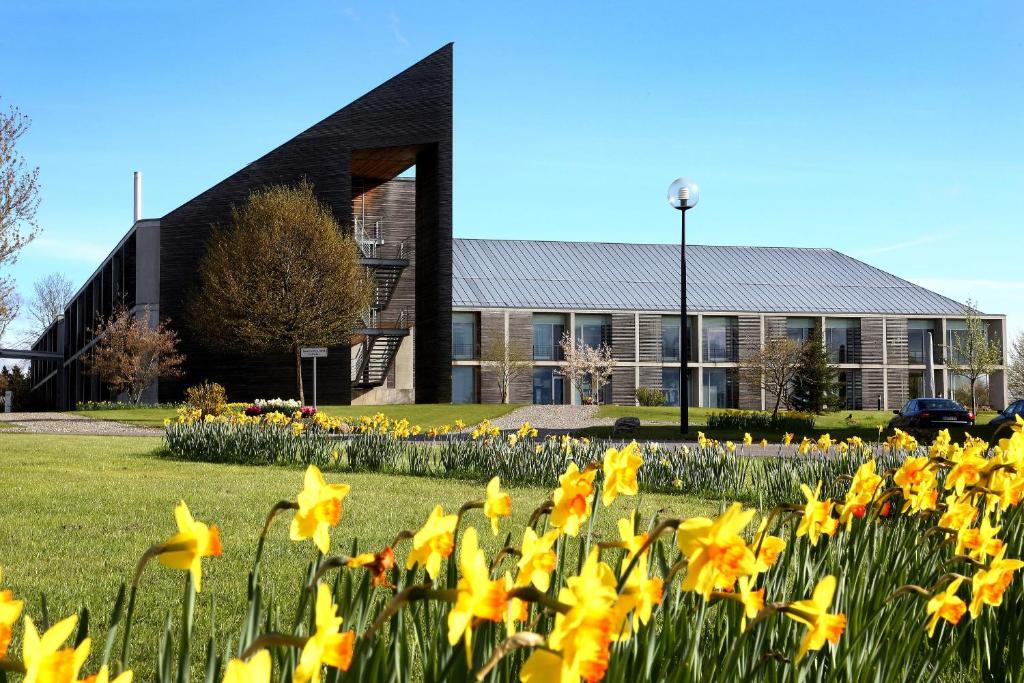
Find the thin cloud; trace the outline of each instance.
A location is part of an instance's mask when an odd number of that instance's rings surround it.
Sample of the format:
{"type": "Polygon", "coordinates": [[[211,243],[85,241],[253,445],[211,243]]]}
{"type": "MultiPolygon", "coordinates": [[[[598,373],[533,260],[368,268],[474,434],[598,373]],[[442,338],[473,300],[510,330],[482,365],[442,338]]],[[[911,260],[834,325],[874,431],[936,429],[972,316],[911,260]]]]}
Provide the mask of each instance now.
{"type": "Polygon", "coordinates": [[[866,250],[859,251],[852,254],[856,257],[861,257],[903,250],[932,243],[946,236],[944,232],[912,240],[885,245],[866,250]]]}
{"type": "Polygon", "coordinates": [[[398,14],[392,9],[387,12],[389,17],[393,34],[398,43],[406,47],[410,46],[410,41],[405,37],[400,28],[400,22],[398,14]]]}
{"type": "Polygon", "coordinates": [[[1024,281],[999,280],[989,279],[931,278],[912,278],[913,282],[929,289],[975,289],[1024,290],[1024,281]]]}

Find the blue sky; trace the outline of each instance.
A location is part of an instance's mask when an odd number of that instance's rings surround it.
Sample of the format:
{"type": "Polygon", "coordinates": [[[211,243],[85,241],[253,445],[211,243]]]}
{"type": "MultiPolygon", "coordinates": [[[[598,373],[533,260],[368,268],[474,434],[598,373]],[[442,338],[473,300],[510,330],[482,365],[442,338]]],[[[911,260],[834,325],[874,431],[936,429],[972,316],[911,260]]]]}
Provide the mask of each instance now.
{"type": "Polygon", "coordinates": [[[958,299],[974,298],[984,311],[1008,313],[1011,330],[1024,329],[1024,272],[1020,246],[1024,225],[1024,8],[1020,2],[719,2],[395,3],[47,2],[5,2],[0,10],[0,96],[34,118],[21,152],[41,169],[43,233],[12,270],[23,292],[44,273],[61,269],[79,285],[131,224],[131,171],[145,172],[145,215],[158,217],[448,41],[455,42],[455,230],[457,236],[663,242],[678,240],[678,215],[664,203],[667,184],[681,174],[699,181],[702,203],[688,216],[689,237],[696,243],[832,247],[958,299]]]}

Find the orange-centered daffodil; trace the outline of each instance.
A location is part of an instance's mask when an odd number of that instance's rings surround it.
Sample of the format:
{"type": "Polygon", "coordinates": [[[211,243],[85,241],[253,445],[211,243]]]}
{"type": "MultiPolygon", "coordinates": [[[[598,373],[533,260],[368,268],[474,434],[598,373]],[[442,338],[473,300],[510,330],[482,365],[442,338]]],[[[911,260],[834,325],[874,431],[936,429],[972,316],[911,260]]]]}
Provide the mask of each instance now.
{"type": "Polygon", "coordinates": [[[431,579],[436,579],[439,574],[442,559],[447,558],[452,552],[454,548],[454,532],[458,519],[456,515],[444,515],[442,506],[438,505],[433,510],[423,526],[413,537],[413,548],[407,557],[406,568],[411,570],[417,563],[424,567],[431,579]]]}
{"type": "Polygon", "coordinates": [[[339,632],[343,619],[337,615],[337,607],[334,603],[331,589],[326,583],[319,583],[317,589],[317,595],[315,609],[315,619],[316,631],[309,638],[303,647],[299,660],[294,672],[293,683],[320,683],[323,664],[345,671],[349,668],[353,654],[355,634],[353,630],[339,632]]]}
{"type": "Polygon", "coordinates": [[[509,493],[500,491],[500,481],[498,476],[491,479],[486,488],[486,498],[484,506],[484,514],[490,521],[493,534],[497,535],[499,531],[499,519],[502,517],[508,517],[511,513],[511,497],[509,493]]]}
{"type": "Polygon", "coordinates": [[[328,554],[330,546],[330,528],[338,524],[342,514],[342,502],[352,488],[346,484],[328,484],[317,466],[311,464],[305,472],[303,489],[297,496],[298,509],[293,518],[290,529],[290,539],[299,541],[311,538],[322,553],[328,554]]]}
{"type": "Polygon", "coordinates": [[[801,640],[800,647],[796,660],[798,662],[811,650],[819,650],[828,642],[836,645],[846,626],[846,618],[844,614],[832,614],[828,612],[835,594],[836,580],[834,576],[828,575],[819,581],[813,592],[812,598],[793,603],[785,610],[786,615],[798,622],[808,626],[808,631],[801,640]]]}
{"type": "Polygon", "coordinates": [[[603,465],[604,483],[602,491],[602,502],[606,507],[610,505],[618,495],[636,495],[638,491],[637,471],[643,463],[640,449],[637,443],[634,441],[621,449],[610,448],[606,450],[603,465]]]}
{"type": "Polygon", "coordinates": [[[559,479],[560,487],[555,490],[553,497],[554,506],[550,516],[551,524],[569,536],[577,536],[582,525],[590,516],[592,503],[593,485],[596,474],[596,470],[580,472],[576,464],[571,462],[566,471],[559,479]]]}
{"type": "Polygon", "coordinates": [[[730,589],[739,577],[752,575],[756,568],[756,558],[740,534],[755,514],[754,510],[743,510],[739,503],[735,503],[715,521],[702,517],[688,519],[679,526],[677,536],[679,548],[688,560],[686,576],[682,585],[683,590],[699,592],[707,601],[715,589],[730,589]]]}
{"type": "Polygon", "coordinates": [[[470,526],[462,536],[459,558],[461,577],[458,582],[456,603],[448,614],[448,641],[453,647],[460,639],[464,639],[467,659],[471,658],[472,650],[472,620],[478,618],[500,623],[504,617],[508,601],[504,579],[491,580],[489,566],[483,551],[479,547],[476,529],[470,526]]]}
{"type": "Polygon", "coordinates": [[[177,569],[190,571],[194,582],[196,593],[200,592],[202,573],[201,558],[222,555],[222,549],[218,527],[214,525],[209,526],[194,519],[186,504],[183,500],[175,509],[175,518],[179,531],[162,544],[168,549],[158,555],[159,561],[166,566],[177,569]]]}

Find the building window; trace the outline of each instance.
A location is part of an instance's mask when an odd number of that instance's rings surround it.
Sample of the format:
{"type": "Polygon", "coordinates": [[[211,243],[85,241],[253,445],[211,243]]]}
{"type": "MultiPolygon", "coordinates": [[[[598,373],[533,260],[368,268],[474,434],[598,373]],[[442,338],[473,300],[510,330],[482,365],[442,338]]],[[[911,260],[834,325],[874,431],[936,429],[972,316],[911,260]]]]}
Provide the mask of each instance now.
{"type": "Polygon", "coordinates": [[[736,373],[730,368],[704,368],[703,376],[704,406],[710,408],[735,408],[738,404],[738,389],[736,379],[736,373]]]}
{"type": "Polygon", "coordinates": [[[581,379],[577,388],[575,399],[575,404],[583,404],[592,403],[596,400],[603,404],[608,404],[612,403],[612,384],[610,376],[601,386],[599,396],[595,396],[592,388],[590,375],[586,374],[581,379]]]}
{"type": "Polygon", "coordinates": [[[477,403],[477,377],[476,368],[472,366],[454,366],[452,369],[452,402],[457,404],[462,403],[477,403]]]}
{"type": "Polygon", "coordinates": [[[918,370],[910,370],[908,378],[908,399],[914,399],[924,397],[925,390],[924,371],[918,370]]]}
{"type": "Polygon", "coordinates": [[[841,409],[854,410],[862,409],[861,373],[857,370],[842,370],[838,372],[837,379],[839,400],[841,409]]]}
{"type": "Polygon", "coordinates": [[[477,314],[473,312],[453,312],[452,317],[452,359],[457,360],[473,360],[479,357],[477,327],[477,314]]]}
{"type": "Polygon", "coordinates": [[[835,363],[859,363],[859,350],[860,320],[855,318],[831,318],[826,320],[825,331],[825,342],[831,361],[835,363]]]}
{"type": "Polygon", "coordinates": [[[946,324],[947,330],[947,349],[945,355],[947,364],[951,360],[959,364],[963,364],[966,360],[962,354],[956,352],[956,345],[965,346],[967,335],[967,323],[963,320],[948,320],[946,324]]]}
{"type": "Polygon", "coordinates": [[[680,368],[662,368],[662,390],[666,397],[664,405],[671,406],[680,406],[680,393],[681,375],[680,368]]]}
{"type": "Polygon", "coordinates": [[[565,315],[561,314],[541,313],[533,313],[533,359],[538,360],[549,360],[556,361],[564,359],[564,353],[560,343],[566,330],[565,315]]]}
{"type": "Polygon", "coordinates": [[[672,316],[666,315],[662,317],[662,361],[679,362],[681,355],[680,316],[672,316]]]}
{"type": "Polygon", "coordinates": [[[598,348],[603,344],[611,346],[611,316],[599,314],[576,314],[575,319],[575,335],[577,344],[584,344],[592,348],[598,348]]]}
{"type": "MultiPolygon", "coordinates": [[[[934,344],[934,322],[930,320],[907,320],[908,332],[908,362],[912,364],[925,364],[927,361],[927,352],[929,341],[929,333],[932,333],[934,344]]],[[[938,354],[933,354],[934,359],[938,354]]]]}
{"type": "Polygon", "coordinates": [[[814,330],[814,318],[786,318],[786,334],[789,339],[800,345],[802,345],[811,338],[814,330]]]}
{"type": "Polygon", "coordinates": [[[703,330],[704,362],[735,362],[737,358],[737,346],[738,320],[734,317],[721,317],[705,316],[703,320],[703,330]]]}
{"type": "Polygon", "coordinates": [[[534,367],[533,372],[533,403],[541,405],[564,404],[564,378],[556,367],[534,367]]]}

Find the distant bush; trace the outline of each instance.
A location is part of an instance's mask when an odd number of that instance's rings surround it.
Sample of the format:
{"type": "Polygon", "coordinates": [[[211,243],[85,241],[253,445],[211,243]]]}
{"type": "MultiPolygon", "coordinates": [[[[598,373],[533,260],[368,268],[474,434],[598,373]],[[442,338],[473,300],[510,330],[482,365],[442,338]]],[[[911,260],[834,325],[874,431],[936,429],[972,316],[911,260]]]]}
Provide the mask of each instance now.
{"type": "Polygon", "coordinates": [[[124,402],[110,401],[87,401],[76,403],[76,410],[82,411],[97,410],[118,410],[159,408],[174,409],[182,407],[183,403],[177,403],[171,402],[167,403],[147,404],[142,403],[136,404],[124,402]]]}
{"type": "Polygon", "coordinates": [[[223,386],[216,383],[206,382],[202,384],[190,387],[185,392],[186,403],[191,407],[200,411],[202,418],[207,415],[218,416],[225,412],[228,407],[226,391],[223,386]]]}
{"type": "Polygon", "coordinates": [[[730,429],[746,431],[763,430],[782,431],[794,433],[812,431],[816,422],[813,414],[798,412],[781,412],[774,416],[769,412],[755,411],[727,410],[709,414],[707,421],[708,429],[730,429]]]}
{"type": "Polygon", "coordinates": [[[640,387],[635,390],[636,398],[640,406],[648,407],[665,405],[667,398],[665,392],[659,389],[647,387],[640,387]]]}

